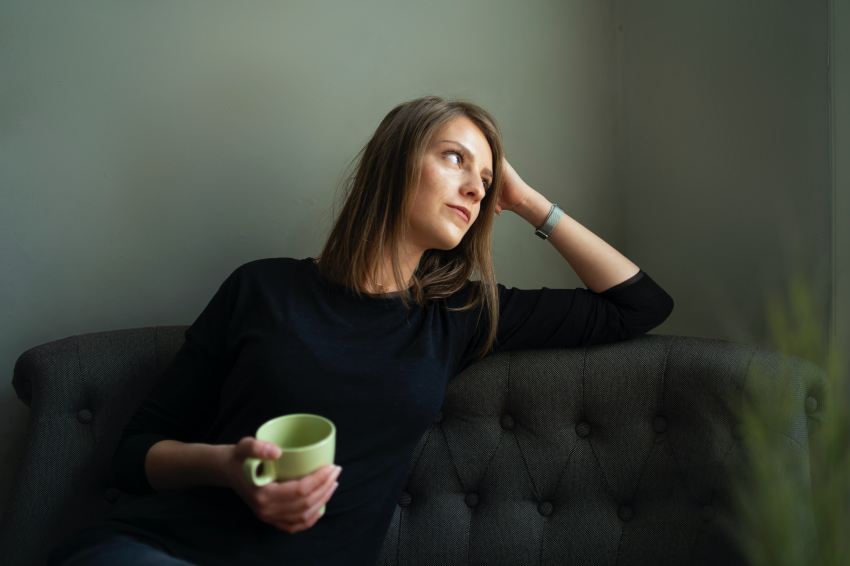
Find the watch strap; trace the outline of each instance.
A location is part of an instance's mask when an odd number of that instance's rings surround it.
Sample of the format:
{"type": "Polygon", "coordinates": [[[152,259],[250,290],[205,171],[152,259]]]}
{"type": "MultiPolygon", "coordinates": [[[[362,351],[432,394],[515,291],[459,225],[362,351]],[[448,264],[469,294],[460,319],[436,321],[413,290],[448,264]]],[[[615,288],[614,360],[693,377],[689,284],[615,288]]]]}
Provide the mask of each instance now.
{"type": "Polygon", "coordinates": [[[534,234],[544,240],[548,239],[552,231],[565,212],[559,207],[557,203],[553,203],[547,216],[543,224],[535,230],[534,234]]]}

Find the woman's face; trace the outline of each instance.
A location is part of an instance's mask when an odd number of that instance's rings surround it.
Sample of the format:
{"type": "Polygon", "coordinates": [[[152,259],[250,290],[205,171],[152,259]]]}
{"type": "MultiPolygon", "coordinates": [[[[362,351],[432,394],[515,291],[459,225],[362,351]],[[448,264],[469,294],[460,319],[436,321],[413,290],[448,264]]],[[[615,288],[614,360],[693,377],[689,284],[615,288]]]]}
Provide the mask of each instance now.
{"type": "Polygon", "coordinates": [[[411,205],[408,243],[421,252],[431,249],[451,249],[457,246],[479,215],[480,205],[486,190],[492,182],[492,154],[485,136],[467,116],[459,116],[444,124],[437,130],[423,156],[421,183],[415,188],[411,205]]]}

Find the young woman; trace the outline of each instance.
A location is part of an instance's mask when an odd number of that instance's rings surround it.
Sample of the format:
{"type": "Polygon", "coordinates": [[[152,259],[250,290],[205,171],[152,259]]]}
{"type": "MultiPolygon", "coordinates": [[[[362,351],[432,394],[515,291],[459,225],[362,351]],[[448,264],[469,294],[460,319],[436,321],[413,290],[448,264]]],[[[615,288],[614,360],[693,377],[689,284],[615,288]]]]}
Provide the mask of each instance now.
{"type": "Polygon", "coordinates": [[[475,360],[491,352],[520,348],[573,347],[621,340],[643,334],[663,322],[674,308],[672,298],[638,267],[523,181],[503,156],[500,133],[492,116],[475,104],[430,96],[402,103],[387,114],[362,152],[343,208],[318,258],[270,258],[248,262],[233,271],[185,334],[185,341],[155,389],[127,425],[114,458],[113,472],[120,488],[140,496],[121,499],[108,518],[54,549],[51,564],[145,563],[374,565],[403,486],[411,453],[441,407],[448,381],[475,360]],[[279,415],[304,412],[324,415],[337,426],[336,462],[300,479],[257,487],[244,480],[241,463],[248,457],[275,457],[277,447],[251,437],[262,422],[279,415]],[[530,223],[528,246],[543,244],[531,234],[545,238],[576,272],[588,289],[509,289],[495,282],[490,245],[494,214],[511,210],[530,223]]]}

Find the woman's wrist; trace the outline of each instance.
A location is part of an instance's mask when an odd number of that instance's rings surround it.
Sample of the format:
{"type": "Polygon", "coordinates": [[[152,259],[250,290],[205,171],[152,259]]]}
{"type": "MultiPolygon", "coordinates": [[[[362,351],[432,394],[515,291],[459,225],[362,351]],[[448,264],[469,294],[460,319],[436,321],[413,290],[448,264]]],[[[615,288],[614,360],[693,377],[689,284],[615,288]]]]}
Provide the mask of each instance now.
{"type": "Polygon", "coordinates": [[[219,445],[212,445],[208,453],[208,457],[206,469],[208,474],[206,478],[207,485],[222,487],[230,487],[231,483],[231,479],[228,475],[231,461],[234,457],[235,448],[235,444],[221,444],[219,445]]]}
{"type": "Polygon", "coordinates": [[[150,485],[157,491],[204,486],[227,486],[226,463],[232,455],[233,445],[217,445],[198,443],[185,443],[173,440],[163,440],[152,446],[147,453],[145,461],[145,469],[150,485]]]}
{"type": "Polygon", "coordinates": [[[511,210],[524,219],[535,228],[539,227],[544,223],[553,203],[534,189],[530,189],[528,196],[518,205],[511,210]]]}

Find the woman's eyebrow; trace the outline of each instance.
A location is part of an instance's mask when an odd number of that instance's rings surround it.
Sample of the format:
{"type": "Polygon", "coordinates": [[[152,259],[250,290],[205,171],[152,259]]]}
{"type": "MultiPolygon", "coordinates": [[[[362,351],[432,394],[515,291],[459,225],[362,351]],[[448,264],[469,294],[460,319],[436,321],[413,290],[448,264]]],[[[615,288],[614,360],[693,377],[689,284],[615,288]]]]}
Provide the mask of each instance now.
{"type": "MultiPolygon", "coordinates": [[[[459,142],[452,140],[439,140],[439,142],[446,142],[458,145],[466,155],[469,159],[472,155],[471,151],[465,146],[459,142]]],[[[484,168],[481,172],[492,178],[494,173],[488,168],[484,168]]]]}

